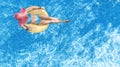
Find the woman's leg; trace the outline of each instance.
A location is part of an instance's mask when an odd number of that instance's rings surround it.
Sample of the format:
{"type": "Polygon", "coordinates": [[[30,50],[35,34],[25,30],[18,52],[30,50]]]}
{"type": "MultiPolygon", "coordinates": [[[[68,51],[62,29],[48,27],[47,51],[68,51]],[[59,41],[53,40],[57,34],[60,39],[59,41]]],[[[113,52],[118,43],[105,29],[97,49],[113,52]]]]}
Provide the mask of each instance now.
{"type": "Polygon", "coordinates": [[[42,19],[39,25],[41,24],[45,24],[54,23],[67,22],[69,22],[69,20],[60,20],[60,19],[47,16],[40,16],[41,20],[42,19]]]}
{"type": "Polygon", "coordinates": [[[43,20],[52,20],[53,23],[56,22],[54,23],[59,22],[69,22],[69,20],[61,20],[57,18],[47,16],[39,15],[39,17],[43,20]]]}
{"type": "Polygon", "coordinates": [[[39,25],[43,24],[56,23],[65,22],[69,22],[69,20],[61,20],[57,19],[54,19],[50,20],[41,20],[41,23],[40,21],[39,25]]]}
{"type": "Polygon", "coordinates": [[[51,22],[54,23],[66,22],[69,22],[69,20],[59,20],[61,19],[51,17],[51,22]]]}
{"type": "Polygon", "coordinates": [[[51,20],[41,20],[41,23],[40,21],[39,25],[43,24],[43,25],[51,23],[51,20]]]}

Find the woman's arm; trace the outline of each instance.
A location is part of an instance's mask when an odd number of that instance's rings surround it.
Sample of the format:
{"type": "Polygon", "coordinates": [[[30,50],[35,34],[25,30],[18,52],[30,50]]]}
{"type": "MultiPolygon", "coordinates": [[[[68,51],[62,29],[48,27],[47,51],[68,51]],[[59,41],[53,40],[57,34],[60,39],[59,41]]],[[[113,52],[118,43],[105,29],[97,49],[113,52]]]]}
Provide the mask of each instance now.
{"type": "Polygon", "coordinates": [[[26,11],[29,12],[33,10],[42,9],[46,9],[43,7],[33,6],[29,8],[26,8],[26,11]]]}

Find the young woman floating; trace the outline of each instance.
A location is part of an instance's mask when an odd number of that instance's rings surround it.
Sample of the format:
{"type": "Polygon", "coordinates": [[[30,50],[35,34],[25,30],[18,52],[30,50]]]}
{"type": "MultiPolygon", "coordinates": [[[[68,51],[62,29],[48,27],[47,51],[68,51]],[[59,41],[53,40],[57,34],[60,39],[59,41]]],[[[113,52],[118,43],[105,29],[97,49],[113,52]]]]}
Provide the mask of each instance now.
{"type": "Polygon", "coordinates": [[[44,31],[46,28],[47,30],[48,25],[51,23],[56,23],[65,22],[69,22],[69,20],[61,20],[57,18],[51,17],[49,16],[44,7],[32,6],[28,8],[25,8],[27,9],[22,8],[19,13],[15,13],[14,17],[18,20],[20,26],[24,29],[30,31],[28,32],[36,33],[44,31]],[[37,23],[36,23],[38,19],[39,17],[41,20],[38,25],[37,23]],[[30,23],[28,23],[28,20],[31,19],[30,23]],[[28,14],[29,15],[30,13],[31,17],[29,18],[28,14]]]}

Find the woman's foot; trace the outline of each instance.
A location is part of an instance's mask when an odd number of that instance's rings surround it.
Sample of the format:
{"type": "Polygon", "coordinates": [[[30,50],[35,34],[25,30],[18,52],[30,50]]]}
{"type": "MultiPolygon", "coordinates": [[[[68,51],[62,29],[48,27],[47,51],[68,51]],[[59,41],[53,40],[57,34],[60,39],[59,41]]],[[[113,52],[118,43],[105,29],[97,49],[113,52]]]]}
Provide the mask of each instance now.
{"type": "Polygon", "coordinates": [[[64,20],[64,22],[70,22],[70,20],[64,20]]]}
{"type": "Polygon", "coordinates": [[[71,22],[68,20],[58,20],[61,22],[71,22]]]}

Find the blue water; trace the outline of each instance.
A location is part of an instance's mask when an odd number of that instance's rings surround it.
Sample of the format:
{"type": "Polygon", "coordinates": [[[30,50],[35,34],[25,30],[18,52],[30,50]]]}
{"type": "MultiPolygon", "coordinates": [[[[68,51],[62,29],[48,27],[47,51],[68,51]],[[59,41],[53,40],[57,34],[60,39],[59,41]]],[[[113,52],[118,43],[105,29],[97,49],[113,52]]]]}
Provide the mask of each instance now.
{"type": "Polygon", "coordinates": [[[120,0],[0,0],[0,67],[120,67],[120,0]],[[26,31],[21,28],[18,24],[17,20],[13,17],[14,13],[18,12],[22,7],[26,8],[33,5],[38,6],[44,6],[49,14],[50,16],[59,18],[64,19],[69,19],[70,21],[69,23],[65,23],[51,24],[49,25],[48,29],[43,32],[37,34],[33,34],[26,31]]]}

